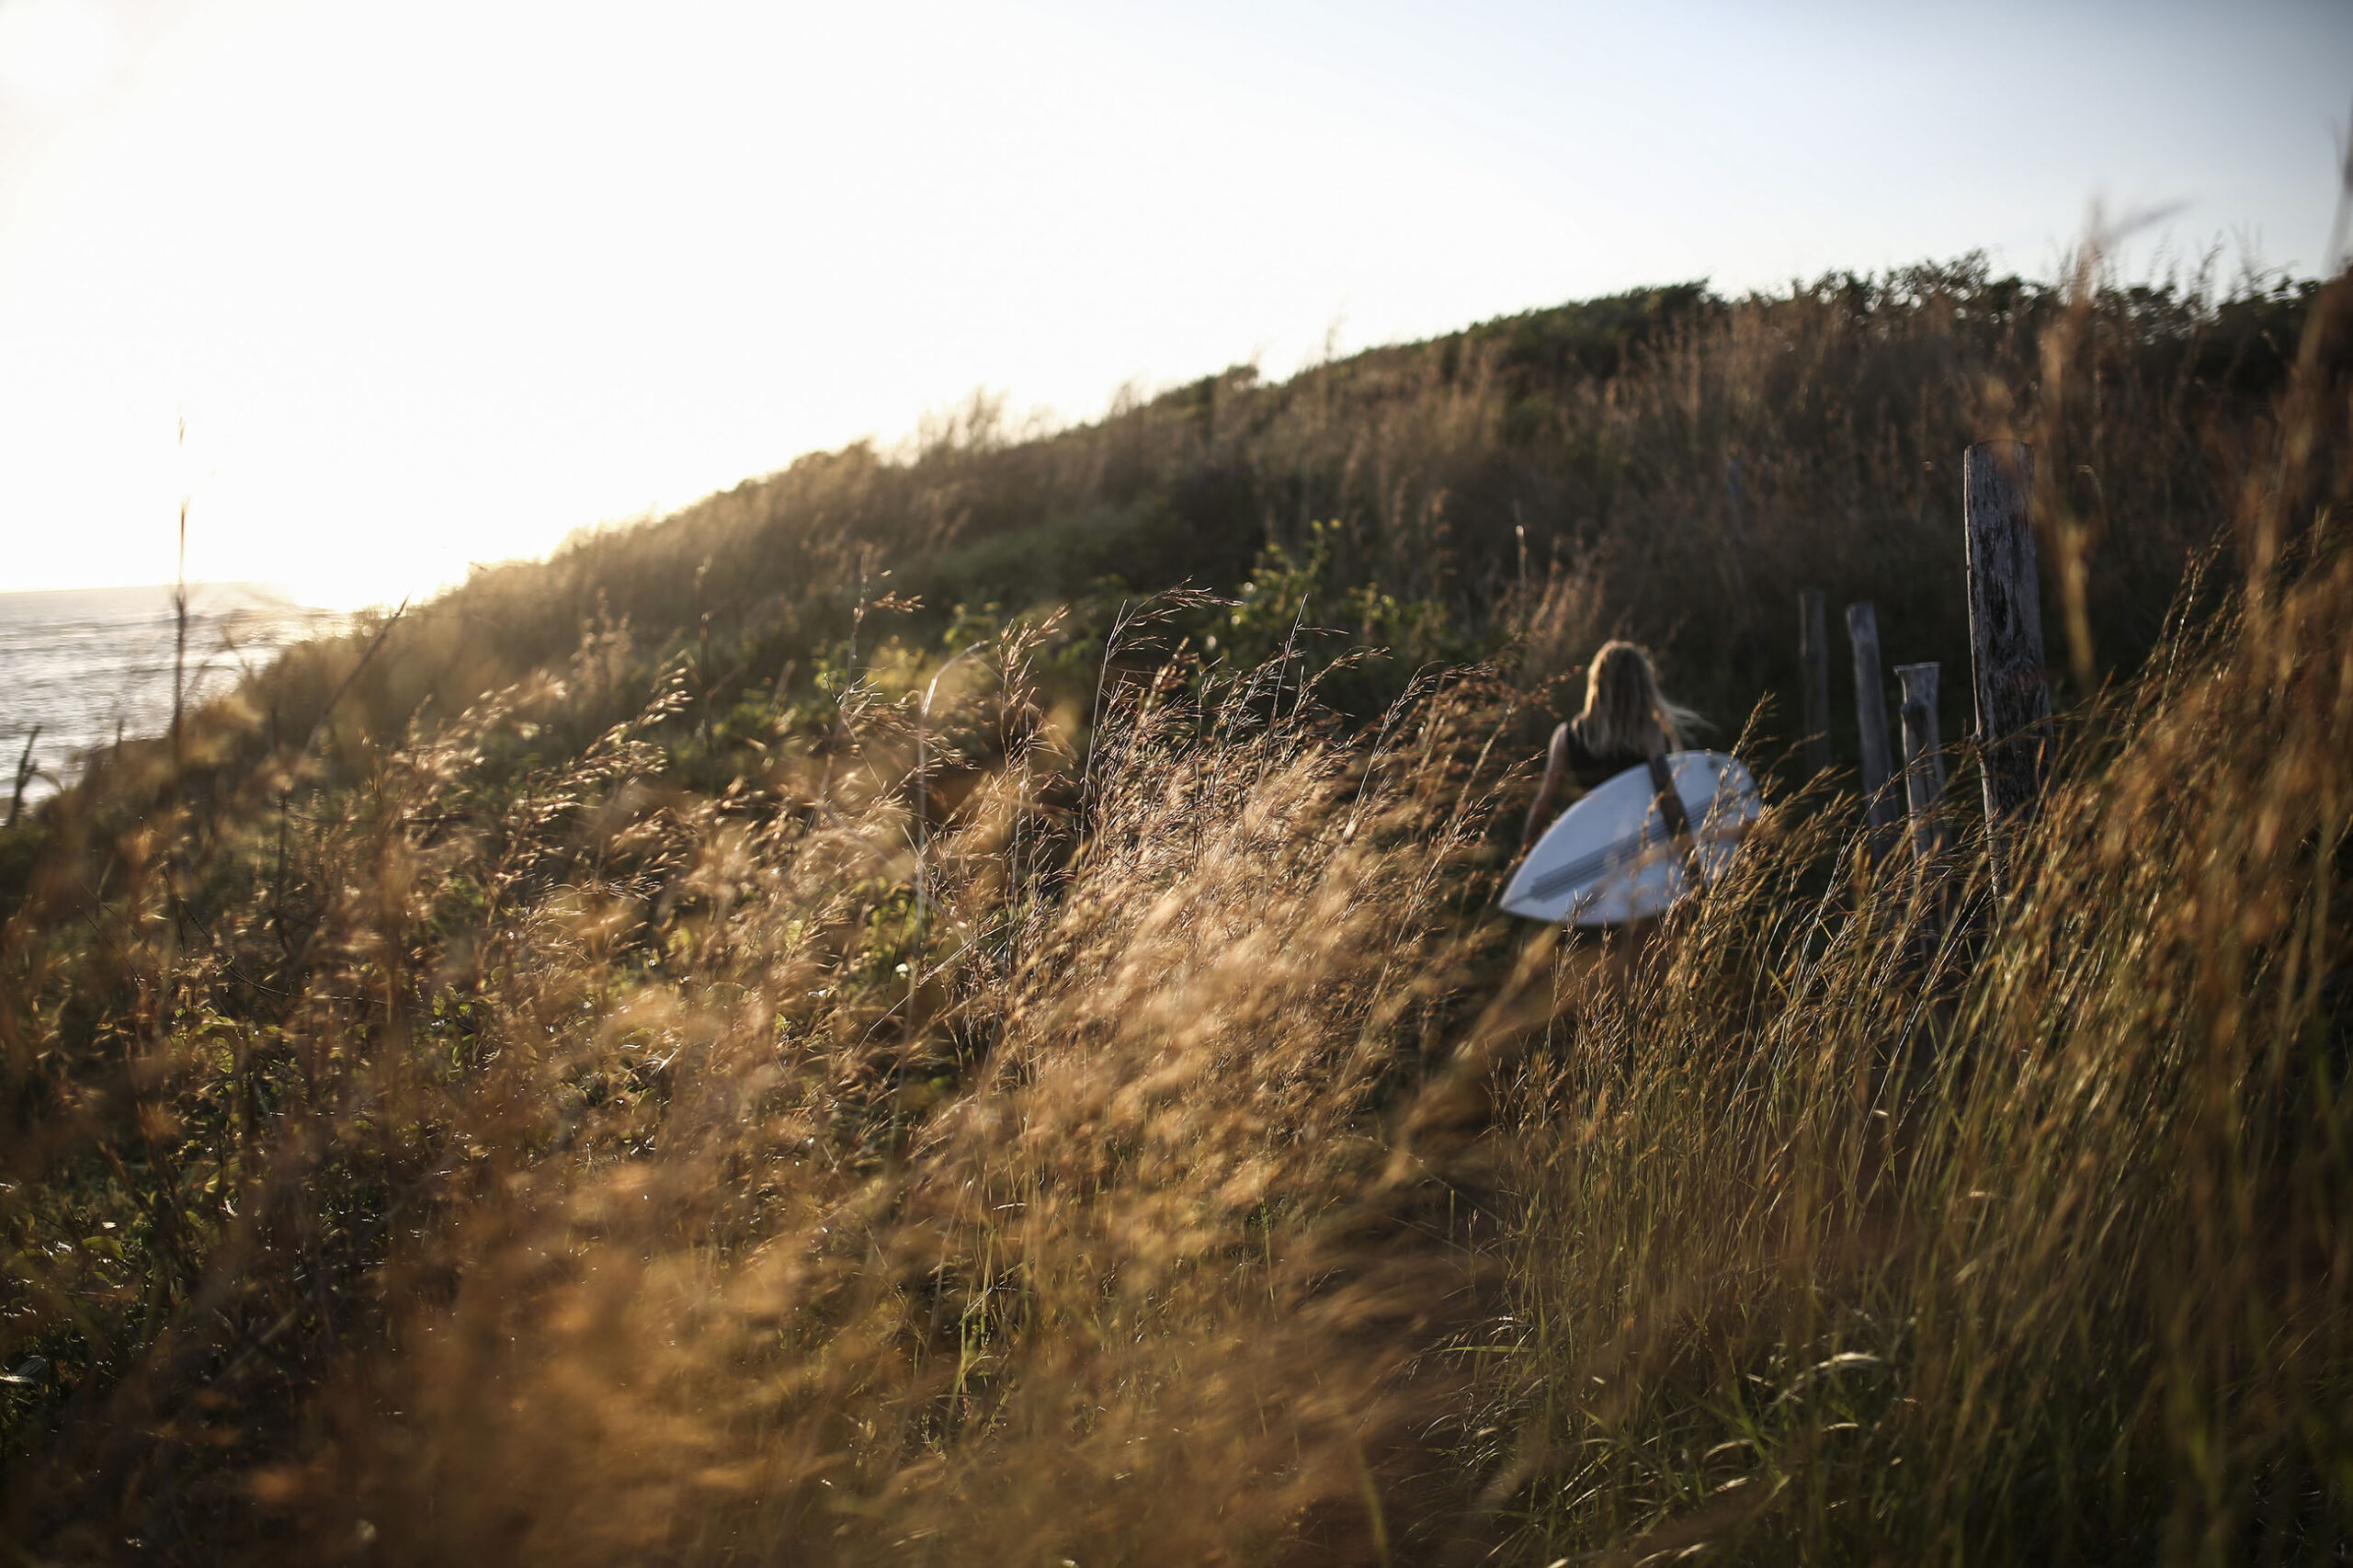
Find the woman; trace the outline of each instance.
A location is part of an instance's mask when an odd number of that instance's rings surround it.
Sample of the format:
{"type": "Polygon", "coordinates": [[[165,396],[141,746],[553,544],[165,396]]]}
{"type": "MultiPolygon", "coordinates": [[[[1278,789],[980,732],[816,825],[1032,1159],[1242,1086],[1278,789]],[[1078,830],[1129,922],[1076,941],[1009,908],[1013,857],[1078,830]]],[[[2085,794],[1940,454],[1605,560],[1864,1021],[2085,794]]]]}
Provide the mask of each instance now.
{"type": "Polygon", "coordinates": [[[1589,668],[1584,710],[1576,718],[1557,727],[1552,737],[1544,779],[1529,813],[1523,834],[1523,851],[1549,826],[1563,785],[1573,781],[1581,793],[1625,770],[1677,749],[1682,730],[1696,722],[1696,713],[1665,699],[1658,689],[1651,658],[1637,643],[1613,640],[1598,651],[1589,668]]]}

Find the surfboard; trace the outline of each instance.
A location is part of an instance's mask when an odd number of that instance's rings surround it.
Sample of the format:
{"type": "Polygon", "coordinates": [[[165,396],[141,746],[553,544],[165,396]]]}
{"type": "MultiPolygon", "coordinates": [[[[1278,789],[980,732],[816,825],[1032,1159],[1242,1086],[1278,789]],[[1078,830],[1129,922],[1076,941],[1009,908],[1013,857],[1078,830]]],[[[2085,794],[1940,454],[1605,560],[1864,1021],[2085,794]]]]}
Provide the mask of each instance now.
{"type": "MultiPolygon", "coordinates": [[[[1505,892],[1501,907],[1515,915],[1582,926],[1615,925],[1662,912],[1688,892],[1691,877],[1684,856],[1663,822],[1648,767],[1636,766],[1604,781],[1561,813],[1526,857],[1505,892]]],[[[1667,761],[1692,828],[1696,861],[1702,881],[1714,881],[1729,865],[1744,832],[1761,814],[1761,801],[1752,775],[1738,759],[1711,750],[1671,753],[1667,761]]]]}

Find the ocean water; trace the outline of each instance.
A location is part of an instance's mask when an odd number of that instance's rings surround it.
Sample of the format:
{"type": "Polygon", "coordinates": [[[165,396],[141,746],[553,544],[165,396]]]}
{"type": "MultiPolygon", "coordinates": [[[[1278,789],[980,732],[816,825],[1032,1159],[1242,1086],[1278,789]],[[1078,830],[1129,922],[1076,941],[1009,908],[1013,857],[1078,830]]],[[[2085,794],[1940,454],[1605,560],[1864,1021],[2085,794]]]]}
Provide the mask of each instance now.
{"type": "MultiPolygon", "coordinates": [[[[161,734],[168,728],[173,703],[175,619],[171,586],[0,594],[0,817],[4,817],[28,737],[38,728],[25,795],[28,801],[53,792],[88,753],[127,737],[161,734]]],[[[266,666],[289,643],[343,630],[348,617],[299,604],[262,584],[191,584],[184,683],[192,701],[233,687],[247,670],[266,666]]]]}

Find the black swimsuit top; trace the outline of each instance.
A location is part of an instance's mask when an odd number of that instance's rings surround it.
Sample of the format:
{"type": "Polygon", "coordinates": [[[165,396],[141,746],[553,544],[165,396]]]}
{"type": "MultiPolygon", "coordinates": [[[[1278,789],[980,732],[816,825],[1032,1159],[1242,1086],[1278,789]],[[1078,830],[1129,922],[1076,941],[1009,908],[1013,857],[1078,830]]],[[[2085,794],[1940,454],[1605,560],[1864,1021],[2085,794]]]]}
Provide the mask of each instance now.
{"type": "Polygon", "coordinates": [[[1566,736],[1565,756],[1568,775],[1580,790],[1589,790],[1629,768],[1644,767],[1648,759],[1637,750],[1615,750],[1606,755],[1597,755],[1584,745],[1573,722],[1561,725],[1566,736]]]}

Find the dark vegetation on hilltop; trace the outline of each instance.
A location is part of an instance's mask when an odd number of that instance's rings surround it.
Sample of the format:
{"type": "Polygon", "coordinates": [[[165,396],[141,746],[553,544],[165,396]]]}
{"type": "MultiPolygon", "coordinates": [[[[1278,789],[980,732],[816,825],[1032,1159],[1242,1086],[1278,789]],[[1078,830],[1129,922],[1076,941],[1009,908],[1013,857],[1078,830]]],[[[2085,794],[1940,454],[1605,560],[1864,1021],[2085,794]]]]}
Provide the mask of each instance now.
{"type": "MultiPolygon", "coordinates": [[[[810,456],[657,522],[583,535],[549,562],[484,569],[402,635],[408,655],[373,665],[358,688],[375,728],[394,730],[429,692],[446,706],[566,656],[585,624],[628,622],[642,659],[684,653],[697,691],[765,723],[762,696],[806,694],[890,639],[930,650],[1015,614],[1070,606],[1068,676],[1084,688],[1121,600],[1182,584],[1277,601],[1223,629],[1199,615],[1185,626],[1238,669],[1271,655],[1297,618],[1340,633],[1301,639],[1315,663],[1353,646],[1392,651],[1373,675],[1337,694],[1373,713],[1425,663],[1497,653],[1548,587],[1557,590],[1541,675],[1611,632],[1638,636],[1664,653],[1669,680],[1732,733],[1760,695],[1795,696],[1794,594],[1877,601],[1892,659],[1964,664],[1958,457],[1971,441],[2014,434],[2039,446],[2056,675],[2075,684],[2132,669],[2158,636],[2188,559],[2228,528],[2235,476],[2291,364],[2314,286],[2279,280],[2227,292],[2141,286],[2067,295],[1966,260],[1729,302],[1688,284],[1529,312],[1421,344],[1370,350],[1270,386],[1238,368],[1044,438],[1016,438],[995,404],[978,397],[899,459],[865,445],[810,456]],[[894,595],[910,613],[860,613],[894,595]]],[[[1944,732],[1966,733],[1958,680],[1944,732]]]]}
{"type": "Polygon", "coordinates": [[[601,531],[287,660],[169,738],[123,747],[0,840],[0,1543],[32,1560],[673,1562],[1651,1561],[1703,1546],[1734,1561],[2342,1561],[2353,1536],[2353,1179],[2345,870],[2353,747],[2353,363],[2343,286],[2047,290],[1963,261],[1729,301],[1689,284],[1537,312],[1263,382],[1242,369],[1031,438],[979,399],[908,450],[821,453],[654,523],[601,531]],[[1959,750],[1951,859],[1872,869],[1839,781],[1785,778],[1735,876],[1678,914],[1627,979],[1492,914],[1536,739],[1601,639],[1642,637],[1683,695],[1770,767],[1793,737],[1796,591],[1877,602],[1891,660],[1943,660],[1949,737],[1969,729],[1957,460],[1968,443],[2006,434],[2037,445],[2047,622],[2068,753],[2007,907],[1986,893],[1959,750]]]}

